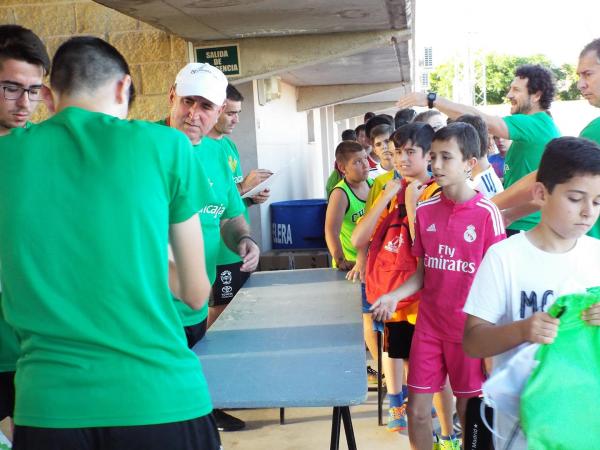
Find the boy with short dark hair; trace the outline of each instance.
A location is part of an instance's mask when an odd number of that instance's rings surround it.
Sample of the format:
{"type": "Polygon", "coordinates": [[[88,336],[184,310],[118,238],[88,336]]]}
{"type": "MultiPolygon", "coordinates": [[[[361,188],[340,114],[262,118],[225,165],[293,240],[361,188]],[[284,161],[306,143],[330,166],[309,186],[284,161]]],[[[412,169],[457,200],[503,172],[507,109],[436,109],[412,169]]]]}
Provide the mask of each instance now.
{"type": "Polygon", "coordinates": [[[377,174],[382,175],[388,173],[393,170],[393,152],[390,143],[390,137],[394,130],[392,126],[387,124],[380,124],[373,128],[370,135],[373,150],[379,159],[377,174]]]}
{"type": "MultiPolygon", "coordinates": [[[[555,299],[562,295],[600,285],[600,241],[585,235],[596,221],[600,212],[600,146],[583,138],[562,137],[550,141],[542,157],[533,191],[534,200],[541,204],[541,221],[532,230],[514,236],[492,247],[486,255],[476,275],[464,309],[467,314],[464,336],[464,349],[474,357],[494,357],[494,367],[499,367],[527,343],[550,344],[556,336],[559,320],[549,316],[546,312],[555,299]]],[[[513,423],[500,415],[496,419],[497,433],[503,437],[509,437],[513,423]]],[[[600,303],[586,311],[583,318],[591,324],[600,325],[600,303]]],[[[512,448],[527,448],[521,432],[520,438],[512,448]]]]}
{"type": "MultiPolygon", "coordinates": [[[[448,376],[457,401],[457,411],[464,429],[466,404],[469,397],[479,396],[484,378],[481,360],[468,357],[461,347],[465,316],[462,311],[470,286],[478,266],[489,246],[505,237],[500,213],[493,204],[468,186],[467,179],[479,153],[479,139],[475,130],[470,124],[454,123],[436,132],[430,153],[433,177],[442,189],[442,194],[423,202],[417,207],[413,253],[419,260],[416,273],[397,289],[379,298],[373,305],[374,317],[380,319],[388,319],[394,311],[398,302],[422,289],[418,316],[412,344],[408,380],[410,393],[408,409],[409,436],[413,449],[430,450],[433,444],[431,418],[430,414],[433,394],[442,391],[448,376]]],[[[451,436],[442,436],[440,447],[444,449],[457,449],[461,444],[451,436]]]]}
{"type": "Polygon", "coordinates": [[[343,141],[337,146],[335,154],[337,164],[344,177],[333,189],[330,195],[326,213],[325,230],[326,241],[333,260],[333,266],[343,270],[348,270],[352,268],[356,260],[356,249],[351,242],[351,236],[358,219],[364,215],[364,208],[366,200],[372,181],[368,178],[369,170],[367,155],[359,143],[351,141],[343,141]]]}
{"type": "Polygon", "coordinates": [[[480,140],[480,152],[477,159],[477,163],[471,174],[470,186],[475,190],[484,194],[485,198],[490,198],[498,193],[503,191],[503,187],[502,183],[496,174],[494,168],[488,160],[489,137],[487,125],[481,116],[465,114],[457,118],[454,122],[459,122],[468,123],[476,129],[480,140]]]}

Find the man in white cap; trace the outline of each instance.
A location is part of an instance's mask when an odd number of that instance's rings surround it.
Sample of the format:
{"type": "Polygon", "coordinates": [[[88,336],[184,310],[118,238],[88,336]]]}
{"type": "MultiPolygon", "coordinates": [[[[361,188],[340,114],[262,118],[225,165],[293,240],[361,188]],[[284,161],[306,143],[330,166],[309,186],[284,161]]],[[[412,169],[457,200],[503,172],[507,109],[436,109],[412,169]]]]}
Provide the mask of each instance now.
{"type": "MultiPolygon", "coordinates": [[[[198,162],[208,176],[214,200],[201,209],[199,213],[205,249],[206,268],[210,282],[214,283],[216,276],[216,263],[219,252],[221,240],[242,259],[241,271],[251,272],[255,270],[259,259],[259,248],[251,237],[249,227],[244,217],[245,207],[232,178],[230,169],[222,152],[216,150],[202,140],[214,126],[223,110],[226,98],[227,79],[222,72],[209,64],[199,63],[189,63],[179,72],[169,93],[170,111],[169,116],[161,123],[181,131],[187,135],[194,148],[198,162]]],[[[185,329],[189,347],[193,347],[204,335],[206,331],[208,308],[207,304],[199,311],[193,310],[183,303],[178,301],[177,306],[185,329]]],[[[244,422],[220,410],[213,410],[219,431],[233,431],[241,429],[245,426],[244,422]]]]}

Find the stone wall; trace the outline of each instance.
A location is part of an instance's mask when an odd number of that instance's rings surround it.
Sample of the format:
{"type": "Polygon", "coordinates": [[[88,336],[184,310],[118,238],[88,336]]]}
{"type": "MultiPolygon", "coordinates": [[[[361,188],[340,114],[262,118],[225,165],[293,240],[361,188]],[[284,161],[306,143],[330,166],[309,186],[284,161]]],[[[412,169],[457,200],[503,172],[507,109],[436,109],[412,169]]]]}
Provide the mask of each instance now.
{"type": "MultiPolygon", "coordinates": [[[[70,37],[78,35],[92,35],[105,39],[113,45],[124,55],[130,66],[138,95],[130,114],[130,118],[153,120],[158,120],[166,115],[168,108],[167,93],[179,69],[189,61],[187,44],[184,40],[108,8],[88,0],[0,0],[0,23],[19,24],[34,31],[46,44],[51,58],[61,43],[70,37]]],[[[40,121],[48,115],[46,108],[41,105],[33,121],[40,121]]]]}

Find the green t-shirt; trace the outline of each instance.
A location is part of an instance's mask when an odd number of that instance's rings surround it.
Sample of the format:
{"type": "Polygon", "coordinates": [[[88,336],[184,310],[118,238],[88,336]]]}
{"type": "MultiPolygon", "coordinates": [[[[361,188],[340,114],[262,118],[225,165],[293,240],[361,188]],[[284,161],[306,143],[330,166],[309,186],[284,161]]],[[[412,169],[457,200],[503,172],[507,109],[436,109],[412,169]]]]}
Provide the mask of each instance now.
{"type": "MultiPolygon", "coordinates": [[[[19,354],[19,344],[18,339],[14,331],[5,321],[2,313],[1,300],[1,286],[0,289],[0,372],[12,372],[16,370],[16,364],[19,354]]],[[[34,124],[30,122],[26,122],[24,128],[29,128],[34,124]]]]}
{"type": "MultiPolygon", "coordinates": [[[[227,219],[236,217],[245,212],[245,207],[231,175],[231,171],[218,141],[208,137],[203,137],[199,144],[194,146],[194,155],[198,164],[206,175],[212,191],[210,199],[201,207],[199,213],[204,244],[205,263],[208,277],[211,284],[215,282],[217,260],[221,243],[220,226],[221,219],[227,219]]],[[[181,301],[176,300],[176,305],[184,326],[190,326],[195,325],[205,320],[208,314],[208,301],[201,310],[194,310],[181,301]]],[[[165,119],[157,122],[162,125],[167,125],[165,119]]],[[[198,187],[203,190],[203,184],[198,187]]]]}
{"type": "Polygon", "coordinates": [[[3,313],[20,338],[20,356],[17,364],[15,421],[16,425],[49,428],[70,428],[144,425],[188,420],[208,414],[213,407],[198,358],[190,351],[168,285],[168,259],[167,250],[169,225],[190,219],[204,202],[197,188],[206,178],[194,160],[189,140],[179,132],[146,122],[121,120],[111,116],[70,107],[28,130],[13,130],[10,135],[0,138],[0,168],[0,250],[3,313]]]}
{"type": "MultiPolygon", "coordinates": [[[[544,112],[539,112],[532,115],[516,114],[503,118],[509,133],[509,138],[513,141],[506,155],[505,162],[504,187],[507,188],[526,175],[537,169],[546,145],[552,139],[561,136],[559,131],[550,115],[544,112]]],[[[536,212],[512,223],[508,228],[514,230],[528,230],[534,227],[540,220],[540,213],[536,212]]]]}
{"type": "MultiPolygon", "coordinates": [[[[340,232],[340,239],[342,246],[344,257],[347,261],[356,261],[357,252],[356,248],[352,245],[351,240],[352,233],[358,221],[365,213],[365,205],[366,201],[359,198],[355,195],[353,191],[343,178],[333,189],[340,189],[346,193],[348,204],[343,220],[340,232]]],[[[367,179],[366,181],[370,188],[373,183],[373,179],[367,179]]],[[[333,267],[336,267],[336,261],[332,260],[333,267]]]]}
{"type": "MultiPolygon", "coordinates": [[[[243,173],[240,160],[239,153],[235,144],[229,137],[224,136],[220,139],[216,140],[209,138],[203,138],[214,140],[220,147],[231,173],[233,181],[237,188],[237,183],[241,183],[243,180],[243,173]]],[[[224,241],[221,240],[220,250],[217,260],[217,265],[233,264],[242,261],[242,260],[238,254],[233,252],[225,245],[224,241]]],[[[249,224],[250,223],[246,205],[243,206],[245,207],[244,216],[249,224]]]]}
{"type": "Polygon", "coordinates": [[[18,339],[13,329],[5,322],[2,311],[2,296],[0,291],[0,372],[12,372],[16,370],[16,364],[19,354],[19,344],[18,339]]]}
{"type": "MultiPolygon", "coordinates": [[[[595,119],[586,126],[581,132],[580,137],[586,138],[595,142],[600,145],[600,117],[595,119]]],[[[587,234],[595,238],[600,239],[600,219],[595,224],[590,230],[587,234]]]]}
{"type": "MultiPolygon", "coordinates": [[[[201,208],[199,212],[202,226],[206,267],[209,280],[212,285],[215,281],[217,261],[221,244],[220,225],[221,219],[228,219],[236,217],[244,213],[245,207],[231,175],[231,171],[221,150],[219,142],[207,137],[203,137],[200,143],[194,147],[195,157],[207,176],[213,192],[213,200],[201,208]]],[[[193,310],[182,302],[178,302],[178,307],[184,326],[194,325],[201,322],[208,316],[208,303],[199,311],[193,310]]]]}

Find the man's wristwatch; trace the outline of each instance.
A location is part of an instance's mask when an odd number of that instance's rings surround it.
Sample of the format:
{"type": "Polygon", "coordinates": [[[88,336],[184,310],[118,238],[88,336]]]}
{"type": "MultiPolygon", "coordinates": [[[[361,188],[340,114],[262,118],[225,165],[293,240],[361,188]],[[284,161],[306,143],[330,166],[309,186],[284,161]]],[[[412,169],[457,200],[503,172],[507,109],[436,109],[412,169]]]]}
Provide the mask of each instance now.
{"type": "Polygon", "coordinates": [[[428,106],[430,109],[434,107],[434,103],[437,97],[437,94],[434,92],[429,92],[427,96],[428,106]]]}

